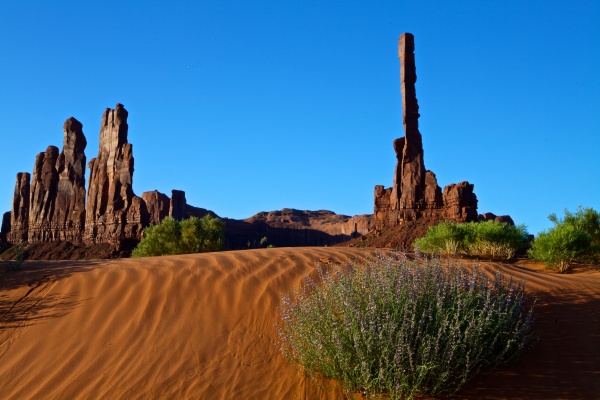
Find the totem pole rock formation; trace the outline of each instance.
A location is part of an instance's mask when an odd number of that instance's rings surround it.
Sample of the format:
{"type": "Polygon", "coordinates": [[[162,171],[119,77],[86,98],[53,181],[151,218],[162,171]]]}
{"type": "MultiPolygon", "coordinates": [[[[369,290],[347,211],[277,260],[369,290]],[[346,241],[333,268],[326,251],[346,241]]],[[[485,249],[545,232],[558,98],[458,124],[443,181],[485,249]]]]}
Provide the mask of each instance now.
{"type": "Polygon", "coordinates": [[[419,109],[415,86],[417,77],[416,72],[414,50],[414,36],[408,32],[400,36],[398,50],[401,67],[401,86],[403,117],[405,136],[392,141],[397,160],[392,188],[386,188],[380,184],[375,187],[374,200],[374,216],[377,229],[398,225],[403,222],[426,218],[431,221],[446,219],[458,222],[473,221],[477,220],[477,200],[473,190],[473,185],[466,182],[447,186],[442,193],[434,173],[425,169],[421,134],[418,129],[419,109]]]}
{"type": "Polygon", "coordinates": [[[128,113],[121,104],[117,104],[115,109],[106,109],[102,117],[99,141],[99,148],[98,157],[89,161],[90,175],[83,241],[88,244],[101,243],[109,243],[118,247],[121,241],[125,239],[140,239],[143,227],[147,225],[149,217],[144,200],[133,193],[132,184],[132,179],[134,168],[134,161],[132,153],[132,145],[127,141],[128,127],[127,121],[128,113]]]}

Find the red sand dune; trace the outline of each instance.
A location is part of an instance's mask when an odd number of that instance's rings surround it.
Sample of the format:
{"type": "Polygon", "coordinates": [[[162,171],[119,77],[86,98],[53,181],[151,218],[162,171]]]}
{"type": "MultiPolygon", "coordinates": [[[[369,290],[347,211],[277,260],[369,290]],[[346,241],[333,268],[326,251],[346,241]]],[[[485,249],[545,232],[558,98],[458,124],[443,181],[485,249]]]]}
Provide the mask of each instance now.
{"type": "MultiPolygon", "coordinates": [[[[373,256],[378,250],[350,248],[277,248],[152,258],[72,262],[26,262],[20,272],[0,272],[0,396],[4,399],[119,399],[345,399],[342,390],[326,389],[305,378],[278,353],[275,326],[280,295],[298,286],[304,276],[315,272],[316,264],[342,263],[351,258],[363,259],[373,256]]],[[[487,376],[478,377],[460,392],[457,398],[482,399],[587,399],[600,398],[600,270],[594,267],[580,268],[570,275],[556,275],[539,267],[485,263],[485,270],[501,269],[508,275],[527,279],[527,290],[538,298],[535,327],[541,339],[515,365],[487,376]]]]}

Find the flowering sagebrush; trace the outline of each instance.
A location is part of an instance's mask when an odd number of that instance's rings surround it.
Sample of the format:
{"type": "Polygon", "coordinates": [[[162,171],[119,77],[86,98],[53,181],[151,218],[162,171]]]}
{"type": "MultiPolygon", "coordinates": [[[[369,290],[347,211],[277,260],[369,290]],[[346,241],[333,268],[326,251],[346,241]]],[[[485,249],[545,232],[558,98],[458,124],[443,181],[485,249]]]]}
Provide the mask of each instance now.
{"type": "Polygon", "coordinates": [[[319,271],[318,283],[309,278],[293,296],[285,295],[280,308],[282,323],[279,327],[280,346],[285,355],[293,362],[302,366],[310,376],[337,379],[348,391],[360,391],[373,397],[384,394],[390,398],[411,398],[417,394],[429,395],[452,394],[481,369],[490,369],[516,358],[529,342],[532,323],[532,308],[527,308],[523,283],[508,282],[499,271],[491,280],[477,267],[469,270],[457,265],[442,266],[440,260],[410,261],[403,259],[381,258],[376,262],[365,265],[351,265],[328,272],[319,271]]]}

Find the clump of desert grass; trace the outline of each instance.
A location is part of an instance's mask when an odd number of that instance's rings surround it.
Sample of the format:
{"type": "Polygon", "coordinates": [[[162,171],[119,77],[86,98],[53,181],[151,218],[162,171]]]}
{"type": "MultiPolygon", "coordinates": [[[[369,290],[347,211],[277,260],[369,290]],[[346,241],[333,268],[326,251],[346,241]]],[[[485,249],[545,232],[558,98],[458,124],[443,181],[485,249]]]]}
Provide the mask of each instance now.
{"type": "Polygon", "coordinates": [[[490,279],[479,267],[467,268],[454,264],[443,265],[440,259],[410,261],[404,258],[379,257],[376,261],[337,268],[326,272],[320,269],[317,280],[308,278],[298,291],[284,297],[280,307],[279,344],[284,354],[311,377],[338,380],[348,392],[360,392],[372,398],[380,397],[393,399],[412,398],[416,395],[431,396],[453,394],[479,371],[492,369],[516,359],[531,341],[532,308],[526,296],[523,283],[507,279],[499,271],[490,279]]]}

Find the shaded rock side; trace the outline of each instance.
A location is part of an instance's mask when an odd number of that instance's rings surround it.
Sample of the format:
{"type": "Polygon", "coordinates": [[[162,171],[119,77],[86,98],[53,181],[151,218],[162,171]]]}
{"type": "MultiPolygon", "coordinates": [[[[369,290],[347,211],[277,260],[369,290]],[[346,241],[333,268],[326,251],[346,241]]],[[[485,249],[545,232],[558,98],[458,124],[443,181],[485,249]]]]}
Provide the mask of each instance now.
{"type": "Polygon", "coordinates": [[[172,196],[170,200],[169,216],[176,220],[180,221],[186,218],[186,206],[187,202],[186,201],[185,192],[180,190],[172,190],[172,196]]]}
{"type": "Polygon", "coordinates": [[[443,216],[447,220],[455,222],[460,222],[477,221],[478,214],[477,211],[477,198],[473,191],[474,185],[466,181],[464,181],[457,184],[451,184],[445,187],[443,193],[444,212],[443,216]]]}
{"type": "Polygon", "coordinates": [[[32,243],[64,240],[76,243],[81,243],[85,220],[85,149],[87,142],[82,130],[82,124],[72,116],[66,120],[63,126],[63,148],[60,155],[56,146],[49,146],[45,152],[38,154],[34,166],[31,187],[28,241],[32,243]]]}
{"type": "Polygon", "coordinates": [[[10,232],[11,226],[10,228],[11,222],[11,212],[9,211],[3,214],[2,220],[2,224],[0,230],[0,234],[6,234],[10,232]]]}
{"type": "Polygon", "coordinates": [[[98,156],[89,162],[90,174],[86,212],[84,239],[87,244],[102,243],[109,243],[118,248],[127,239],[140,239],[142,232],[142,228],[148,224],[148,213],[144,201],[133,193],[132,184],[132,178],[134,170],[134,159],[132,153],[132,145],[127,142],[128,127],[127,122],[128,112],[121,104],[117,104],[115,109],[106,109],[102,117],[99,139],[99,147],[98,156]]]}
{"type": "Polygon", "coordinates": [[[146,204],[149,219],[148,220],[149,225],[158,225],[165,217],[169,216],[170,202],[170,198],[166,195],[156,190],[142,193],[142,198],[146,204]]]}
{"type": "Polygon", "coordinates": [[[31,188],[30,201],[28,241],[31,242],[51,241],[55,239],[52,232],[51,226],[55,208],[55,201],[57,193],[59,177],[56,167],[59,154],[57,146],[48,146],[45,152],[39,153],[36,158],[31,179],[31,188]]]}
{"type": "Polygon", "coordinates": [[[58,175],[58,184],[56,194],[53,217],[51,223],[51,227],[53,240],[60,240],[81,243],[85,224],[85,198],[86,194],[85,185],[85,171],[86,161],[85,150],[87,142],[82,130],[82,124],[72,116],[66,120],[63,126],[64,137],[63,142],[63,149],[56,162],[56,168],[58,175]]]}
{"type": "Polygon", "coordinates": [[[10,230],[7,234],[7,240],[15,245],[27,241],[28,235],[30,196],[30,174],[25,172],[17,173],[12,205],[10,215],[10,230]]]}

